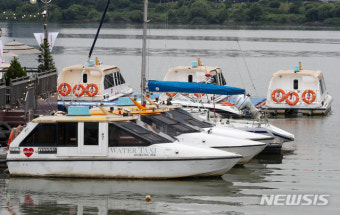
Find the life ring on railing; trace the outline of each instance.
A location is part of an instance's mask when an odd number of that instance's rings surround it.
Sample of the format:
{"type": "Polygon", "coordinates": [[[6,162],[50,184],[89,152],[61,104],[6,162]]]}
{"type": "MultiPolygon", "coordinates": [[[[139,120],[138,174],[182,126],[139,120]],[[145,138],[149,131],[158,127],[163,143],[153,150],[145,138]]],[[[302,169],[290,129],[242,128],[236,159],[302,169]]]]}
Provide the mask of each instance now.
{"type": "Polygon", "coordinates": [[[287,93],[286,96],[286,103],[292,106],[293,106],[297,104],[299,100],[299,96],[296,92],[292,91],[291,91],[287,93]]]}
{"type": "Polygon", "coordinates": [[[91,97],[95,96],[98,92],[98,88],[96,84],[90,83],[92,84],[88,84],[85,91],[86,91],[86,94],[90,97],[91,97]]]}
{"type": "Polygon", "coordinates": [[[70,84],[66,83],[61,83],[58,88],[59,95],[60,93],[62,96],[66,96],[71,92],[71,88],[70,84]]]}
{"type": "Polygon", "coordinates": [[[173,97],[178,93],[173,93],[175,92],[171,93],[167,92],[166,95],[169,97],[173,97]]]}
{"type": "Polygon", "coordinates": [[[273,101],[279,103],[285,100],[285,94],[284,90],[280,89],[275,89],[274,91],[273,89],[271,96],[273,101]]]}
{"type": "Polygon", "coordinates": [[[10,133],[9,138],[7,144],[7,148],[9,149],[11,143],[20,133],[23,129],[24,128],[20,125],[18,125],[17,128],[13,128],[10,133]]]}
{"type": "Polygon", "coordinates": [[[302,98],[305,103],[310,104],[314,102],[316,98],[316,93],[312,90],[305,90],[302,95],[302,98]]]}
{"type": "Polygon", "coordinates": [[[85,88],[81,83],[80,85],[76,85],[73,87],[73,91],[72,91],[74,95],[78,97],[82,96],[85,92],[85,88]]]}
{"type": "Polygon", "coordinates": [[[203,94],[199,94],[195,93],[194,95],[198,98],[200,98],[205,95],[203,94]]]}

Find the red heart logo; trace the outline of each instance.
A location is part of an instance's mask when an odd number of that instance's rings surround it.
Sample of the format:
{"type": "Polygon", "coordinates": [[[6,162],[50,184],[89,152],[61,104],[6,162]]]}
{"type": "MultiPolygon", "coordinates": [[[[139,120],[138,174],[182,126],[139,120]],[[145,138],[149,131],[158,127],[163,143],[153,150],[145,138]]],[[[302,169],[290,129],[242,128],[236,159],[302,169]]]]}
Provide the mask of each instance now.
{"type": "Polygon", "coordinates": [[[26,156],[29,157],[34,153],[34,149],[32,148],[24,148],[24,150],[23,151],[26,156]]]}

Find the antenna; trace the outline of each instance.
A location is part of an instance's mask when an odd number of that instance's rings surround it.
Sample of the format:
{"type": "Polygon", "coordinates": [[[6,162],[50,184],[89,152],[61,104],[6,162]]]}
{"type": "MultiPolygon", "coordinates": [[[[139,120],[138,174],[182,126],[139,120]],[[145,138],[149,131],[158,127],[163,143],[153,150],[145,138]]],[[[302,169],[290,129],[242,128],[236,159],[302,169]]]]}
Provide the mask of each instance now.
{"type": "Polygon", "coordinates": [[[79,87],[81,79],[82,78],[87,67],[89,62],[94,48],[100,31],[101,27],[105,17],[106,13],[108,9],[109,3],[110,5],[110,0],[108,0],[104,11],[101,19],[100,24],[97,30],[97,32],[91,47],[88,57],[87,61],[84,67],[83,66],[83,70],[79,79],[78,86],[77,84],[78,88],[77,91],[79,88],[79,87]]]}

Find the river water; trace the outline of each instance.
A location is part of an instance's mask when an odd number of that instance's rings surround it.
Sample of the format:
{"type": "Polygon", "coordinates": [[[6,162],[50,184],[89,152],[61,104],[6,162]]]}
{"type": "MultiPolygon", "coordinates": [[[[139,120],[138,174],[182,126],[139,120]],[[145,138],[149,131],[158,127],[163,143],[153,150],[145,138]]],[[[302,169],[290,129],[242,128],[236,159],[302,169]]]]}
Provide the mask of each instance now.
{"type": "MultiPolygon", "coordinates": [[[[301,61],[303,69],[318,69],[323,71],[328,91],[334,98],[331,114],[323,117],[315,117],[274,118],[269,120],[272,124],[295,134],[295,141],[284,144],[282,155],[260,155],[247,164],[235,167],[221,178],[159,181],[116,180],[56,179],[12,178],[0,171],[0,214],[190,214],[318,214],[322,213],[338,214],[340,210],[340,165],[338,159],[340,152],[340,126],[339,105],[340,55],[340,31],[274,30],[234,30],[225,28],[191,29],[169,27],[161,28],[152,26],[149,30],[147,68],[148,79],[162,80],[168,68],[180,65],[189,65],[199,57],[204,64],[221,67],[229,85],[244,88],[253,96],[265,96],[272,73],[282,69],[292,69],[301,61]],[[297,205],[280,205],[284,200],[295,195],[306,199],[297,205]],[[273,195],[281,198],[277,205],[260,204],[263,195],[269,197],[273,195]],[[145,202],[145,195],[151,195],[151,202],[145,202]]],[[[104,26],[92,56],[97,57],[105,64],[114,64],[120,67],[122,73],[128,83],[139,93],[141,65],[142,30],[133,26],[104,26]]],[[[85,63],[96,31],[96,25],[57,25],[49,24],[49,31],[60,32],[52,52],[58,71],[67,66],[85,63]]],[[[32,33],[44,31],[42,24],[10,24],[0,23],[3,32],[2,41],[6,43],[15,40],[38,48],[32,33]]],[[[32,56],[18,56],[23,66],[37,66],[37,55],[32,56]]],[[[11,58],[5,58],[8,63],[11,58]]]]}

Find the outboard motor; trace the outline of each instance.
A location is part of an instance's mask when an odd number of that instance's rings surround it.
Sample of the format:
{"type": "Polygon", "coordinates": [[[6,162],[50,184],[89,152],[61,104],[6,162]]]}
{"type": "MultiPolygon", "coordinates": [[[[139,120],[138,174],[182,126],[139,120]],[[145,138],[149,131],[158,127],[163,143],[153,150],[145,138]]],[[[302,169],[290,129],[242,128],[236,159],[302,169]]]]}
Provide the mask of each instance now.
{"type": "Polygon", "coordinates": [[[251,114],[254,119],[260,119],[261,115],[257,108],[254,106],[248,95],[238,95],[235,100],[234,106],[238,108],[240,110],[248,110],[251,114]]]}

